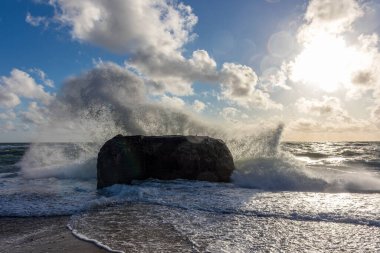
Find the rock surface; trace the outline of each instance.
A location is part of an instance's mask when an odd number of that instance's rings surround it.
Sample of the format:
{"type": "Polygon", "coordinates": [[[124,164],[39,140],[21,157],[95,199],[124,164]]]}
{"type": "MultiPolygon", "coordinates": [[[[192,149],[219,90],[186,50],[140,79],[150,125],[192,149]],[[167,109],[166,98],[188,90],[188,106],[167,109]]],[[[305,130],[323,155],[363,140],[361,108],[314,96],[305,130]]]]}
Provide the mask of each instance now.
{"type": "Polygon", "coordinates": [[[126,136],[118,135],[105,143],[98,154],[97,167],[97,187],[101,188],[116,184],[129,184],[133,180],[142,180],[150,178],[165,180],[179,179],[198,180],[217,182],[229,182],[231,173],[235,169],[231,153],[223,141],[203,136],[126,136]]]}

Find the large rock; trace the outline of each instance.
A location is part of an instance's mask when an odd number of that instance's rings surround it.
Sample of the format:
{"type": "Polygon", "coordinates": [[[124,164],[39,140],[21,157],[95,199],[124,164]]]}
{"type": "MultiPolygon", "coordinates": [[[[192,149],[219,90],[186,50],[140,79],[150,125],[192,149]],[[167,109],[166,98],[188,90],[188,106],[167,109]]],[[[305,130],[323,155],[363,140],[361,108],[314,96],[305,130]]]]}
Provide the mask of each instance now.
{"type": "Polygon", "coordinates": [[[229,182],[231,173],[234,169],[233,157],[224,142],[220,140],[202,136],[126,136],[118,135],[105,143],[98,154],[97,169],[97,187],[101,188],[115,184],[129,184],[133,179],[142,180],[150,178],[154,178],[163,180],[182,179],[211,181],[216,182],[229,182]]]}

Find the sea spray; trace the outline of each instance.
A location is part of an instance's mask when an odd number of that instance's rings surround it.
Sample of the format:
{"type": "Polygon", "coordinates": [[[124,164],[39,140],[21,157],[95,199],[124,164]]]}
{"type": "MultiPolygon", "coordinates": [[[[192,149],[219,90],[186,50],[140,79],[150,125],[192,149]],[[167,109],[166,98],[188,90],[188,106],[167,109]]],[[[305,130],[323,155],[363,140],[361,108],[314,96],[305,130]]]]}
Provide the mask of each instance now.
{"type": "Polygon", "coordinates": [[[146,93],[146,87],[143,81],[127,70],[112,64],[104,63],[78,77],[74,77],[66,81],[54,102],[49,107],[46,123],[40,127],[41,139],[48,137],[60,140],[75,140],[74,148],[72,152],[67,152],[61,145],[52,145],[36,144],[32,145],[20,164],[22,168],[22,175],[27,178],[53,177],[62,178],[88,178],[95,177],[97,152],[104,142],[117,134],[132,135],[136,134],[153,135],[206,135],[224,140],[233,154],[237,169],[232,178],[235,184],[241,186],[273,190],[314,191],[343,191],[347,189],[368,190],[368,185],[375,186],[378,179],[372,180],[370,185],[367,180],[357,182],[352,178],[345,176],[345,180],[337,180],[329,172],[317,173],[312,169],[301,162],[288,152],[281,150],[280,145],[282,132],[284,128],[283,123],[276,126],[245,126],[241,124],[225,123],[221,124],[210,120],[206,120],[186,109],[178,109],[166,107],[154,102],[146,93]],[[73,152],[79,153],[73,156],[73,152]]]}
{"type": "Polygon", "coordinates": [[[41,143],[37,143],[31,145],[19,163],[21,167],[21,173],[24,178],[32,179],[33,178],[47,178],[51,177],[60,178],[85,179],[96,178],[96,156],[100,146],[96,143],[61,143],[57,144],[41,143]]]}
{"type": "MultiPolygon", "coordinates": [[[[143,113],[140,109],[138,114],[133,116],[142,130],[148,134],[194,134],[199,130],[204,134],[223,139],[232,152],[237,169],[232,176],[232,181],[237,185],[243,187],[256,188],[268,190],[313,191],[321,192],[325,191],[334,192],[352,191],[356,192],[371,191],[379,191],[380,180],[364,169],[359,177],[359,174],[352,175],[343,171],[333,173],[325,168],[314,169],[309,167],[303,162],[288,152],[280,149],[281,135],[284,127],[281,123],[276,128],[261,129],[253,128],[238,132],[230,127],[222,128],[217,128],[210,124],[202,123],[201,119],[192,119],[192,116],[186,115],[182,112],[167,110],[164,118],[170,120],[171,124],[163,125],[153,123],[152,118],[159,117],[151,112],[143,113]],[[176,121],[180,121],[176,127],[171,127],[176,121]]],[[[96,177],[96,159],[98,150],[106,139],[100,141],[104,130],[103,128],[100,135],[93,135],[97,142],[66,144],[33,144],[23,158],[20,164],[22,168],[22,175],[27,178],[40,178],[47,177],[87,179],[96,177]]],[[[156,113],[160,113],[161,109],[155,109],[156,113]]]]}
{"type": "Polygon", "coordinates": [[[282,132],[284,128],[284,124],[279,124],[278,127],[272,130],[268,130],[255,138],[243,138],[239,141],[234,140],[230,141],[230,146],[237,146],[232,149],[235,157],[235,161],[237,169],[232,175],[232,179],[235,184],[243,187],[256,188],[270,190],[316,191],[322,191],[327,187],[327,182],[320,178],[308,176],[305,172],[306,169],[303,163],[297,160],[289,153],[282,151],[280,147],[282,132]],[[246,144],[248,141],[249,145],[240,145],[240,143],[246,144]]]}

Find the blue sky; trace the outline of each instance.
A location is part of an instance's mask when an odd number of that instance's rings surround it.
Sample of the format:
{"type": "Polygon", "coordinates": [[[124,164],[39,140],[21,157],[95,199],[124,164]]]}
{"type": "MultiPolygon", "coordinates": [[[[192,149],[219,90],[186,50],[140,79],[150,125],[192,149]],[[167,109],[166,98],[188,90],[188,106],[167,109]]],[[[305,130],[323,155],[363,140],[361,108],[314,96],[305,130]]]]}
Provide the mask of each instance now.
{"type": "MultiPolygon", "coordinates": [[[[65,107],[72,111],[88,111],[86,97],[80,97],[79,108],[67,108],[71,106],[67,100],[74,93],[82,94],[84,89],[100,96],[97,102],[117,107],[113,102],[118,94],[108,94],[116,89],[104,73],[122,73],[126,79],[123,89],[117,92],[130,92],[129,76],[139,79],[144,93],[141,102],[183,112],[210,122],[223,122],[237,128],[271,126],[281,123],[285,124],[284,140],[380,140],[380,91],[379,40],[380,28],[377,21],[379,17],[380,3],[374,0],[357,1],[353,0],[334,1],[330,0],[297,0],[185,1],[145,0],[138,3],[131,1],[114,1],[32,0],[5,0],[0,3],[0,134],[0,141],[54,141],[55,133],[45,134],[62,126],[62,133],[71,128],[66,125],[83,124],[82,120],[54,110],[65,107]],[[57,114],[64,120],[64,124],[58,124],[57,114]],[[103,101],[105,91],[112,99],[103,101]],[[89,77],[98,74],[102,78],[94,80],[89,77]]],[[[71,139],[83,135],[78,132],[71,139]]]]}

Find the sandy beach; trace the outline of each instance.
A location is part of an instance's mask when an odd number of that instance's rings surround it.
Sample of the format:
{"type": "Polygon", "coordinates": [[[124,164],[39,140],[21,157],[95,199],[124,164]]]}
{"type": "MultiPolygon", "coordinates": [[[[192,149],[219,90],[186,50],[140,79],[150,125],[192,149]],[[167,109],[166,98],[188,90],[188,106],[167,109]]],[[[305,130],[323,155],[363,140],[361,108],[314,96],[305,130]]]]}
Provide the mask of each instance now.
{"type": "Polygon", "coordinates": [[[0,252],[24,253],[25,252],[33,253],[52,252],[70,252],[93,253],[104,253],[108,251],[102,249],[91,243],[77,239],[66,226],[69,216],[59,216],[57,217],[44,217],[22,218],[0,218],[0,252]]]}

